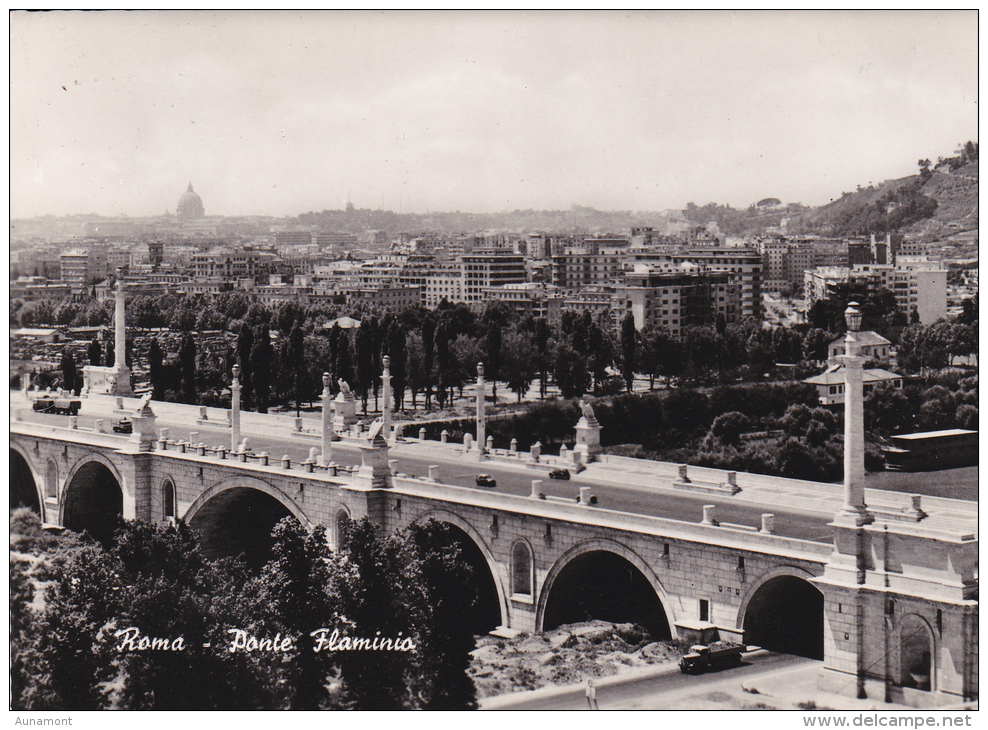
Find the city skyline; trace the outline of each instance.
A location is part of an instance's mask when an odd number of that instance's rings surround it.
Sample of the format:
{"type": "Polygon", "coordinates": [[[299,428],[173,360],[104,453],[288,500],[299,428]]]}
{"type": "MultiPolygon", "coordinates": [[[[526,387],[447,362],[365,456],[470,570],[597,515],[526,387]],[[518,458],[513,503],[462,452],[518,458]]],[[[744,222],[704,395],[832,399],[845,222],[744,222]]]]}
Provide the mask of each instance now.
{"type": "Polygon", "coordinates": [[[11,14],[11,218],[79,214],[142,217],[171,212],[190,180],[205,202],[206,214],[290,216],[347,205],[409,213],[591,207],[603,210],[654,211],[712,202],[745,207],[765,197],[818,206],[857,186],[913,174],[919,157],[950,156],[957,143],[977,138],[977,11],[679,12],[400,12],[151,11],[138,12],[11,14]]]}

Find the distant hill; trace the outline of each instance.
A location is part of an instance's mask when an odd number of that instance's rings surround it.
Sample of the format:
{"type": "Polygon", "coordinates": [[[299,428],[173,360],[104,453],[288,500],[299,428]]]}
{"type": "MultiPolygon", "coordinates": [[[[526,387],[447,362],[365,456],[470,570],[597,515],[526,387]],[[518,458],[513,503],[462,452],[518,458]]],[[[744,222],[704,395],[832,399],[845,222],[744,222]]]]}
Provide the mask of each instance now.
{"type": "Polygon", "coordinates": [[[978,225],[978,162],[974,161],[952,170],[947,164],[933,170],[924,182],[919,174],[844,193],[838,200],[807,212],[790,222],[789,230],[795,232],[811,232],[834,235],[866,235],[870,233],[883,233],[891,230],[916,234],[929,239],[938,238],[962,231],[976,230],[978,225]]]}

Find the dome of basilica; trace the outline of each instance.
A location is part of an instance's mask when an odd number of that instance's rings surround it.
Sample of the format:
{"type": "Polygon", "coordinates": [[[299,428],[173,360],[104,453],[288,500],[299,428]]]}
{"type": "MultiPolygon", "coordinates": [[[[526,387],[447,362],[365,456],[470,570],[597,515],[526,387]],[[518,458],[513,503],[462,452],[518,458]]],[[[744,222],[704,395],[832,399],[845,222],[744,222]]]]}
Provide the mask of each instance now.
{"type": "Polygon", "coordinates": [[[199,218],[204,216],[204,209],[202,201],[199,195],[194,191],[191,182],[186,191],[181,197],[178,203],[177,210],[177,216],[184,218],[199,218]]]}

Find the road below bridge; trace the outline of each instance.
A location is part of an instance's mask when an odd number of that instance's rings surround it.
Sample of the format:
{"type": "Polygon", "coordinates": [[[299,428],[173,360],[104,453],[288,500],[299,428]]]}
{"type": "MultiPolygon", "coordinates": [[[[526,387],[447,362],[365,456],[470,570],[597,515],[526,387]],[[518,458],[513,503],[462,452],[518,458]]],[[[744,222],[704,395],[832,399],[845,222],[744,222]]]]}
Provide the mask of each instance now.
{"type": "MultiPolygon", "coordinates": [[[[599,710],[645,709],[652,710],[687,708],[691,698],[716,692],[740,691],[743,683],[765,674],[782,670],[822,665],[819,661],[790,655],[757,651],[746,655],[744,666],[698,675],[685,675],[674,665],[646,672],[631,674],[624,678],[597,679],[597,699],[599,710]]],[[[493,698],[481,702],[481,710],[588,710],[584,683],[557,690],[525,692],[493,698]]],[[[751,695],[750,706],[758,702],[757,695],[751,695]]]]}

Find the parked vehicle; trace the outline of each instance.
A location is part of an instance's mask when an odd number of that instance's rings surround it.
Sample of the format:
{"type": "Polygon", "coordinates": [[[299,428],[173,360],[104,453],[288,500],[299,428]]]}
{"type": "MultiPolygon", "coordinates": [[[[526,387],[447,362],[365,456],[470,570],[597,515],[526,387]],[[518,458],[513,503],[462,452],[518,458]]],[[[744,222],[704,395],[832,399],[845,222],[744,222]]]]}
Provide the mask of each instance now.
{"type": "Polygon", "coordinates": [[[570,472],[564,468],[554,469],[555,470],[550,471],[549,475],[551,479],[564,480],[570,480],[570,472]]]}
{"type": "Polygon", "coordinates": [[[679,664],[682,673],[698,674],[711,669],[717,669],[738,666],[742,663],[742,654],[745,649],[744,645],[721,641],[706,645],[694,645],[690,647],[690,651],[681,658],[679,664]]]}
{"type": "Polygon", "coordinates": [[[81,408],[81,401],[64,398],[53,399],[49,398],[38,398],[33,405],[33,410],[41,412],[52,413],[76,416],[81,408]]]}
{"type": "Polygon", "coordinates": [[[133,425],[131,420],[127,418],[123,418],[118,422],[113,425],[113,431],[118,433],[127,434],[131,434],[133,431],[133,425]]]}
{"type": "Polygon", "coordinates": [[[476,483],[478,486],[491,487],[496,487],[496,480],[489,475],[485,474],[481,474],[476,477],[476,483]]]}

